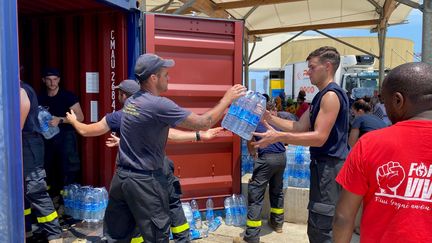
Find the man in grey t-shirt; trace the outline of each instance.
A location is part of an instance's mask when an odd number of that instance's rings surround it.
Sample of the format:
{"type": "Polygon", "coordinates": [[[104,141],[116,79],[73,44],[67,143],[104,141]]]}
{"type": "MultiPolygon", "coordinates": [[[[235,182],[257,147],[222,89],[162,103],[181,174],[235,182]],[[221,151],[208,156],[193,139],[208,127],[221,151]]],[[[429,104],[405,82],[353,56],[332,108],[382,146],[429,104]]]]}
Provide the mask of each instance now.
{"type": "Polygon", "coordinates": [[[167,185],[167,181],[162,171],[165,148],[169,127],[179,127],[197,131],[210,129],[215,123],[221,119],[226,108],[236,99],[245,94],[245,88],[240,85],[235,85],[228,90],[217,105],[202,115],[198,115],[180,107],[172,101],[158,95],[167,90],[168,82],[168,68],[175,66],[173,60],[165,60],[154,54],[144,54],[137,59],[135,67],[135,75],[140,84],[141,90],[127,100],[123,109],[123,116],[121,126],[121,135],[119,155],[116,172],[113,178],[109,194],[109,200],[104,219],[104,230],[108,240],[127,242],[131,238],[131,234],[136,224],[146,242],[168,242],[169,228],[169,211],[167,185]]]}

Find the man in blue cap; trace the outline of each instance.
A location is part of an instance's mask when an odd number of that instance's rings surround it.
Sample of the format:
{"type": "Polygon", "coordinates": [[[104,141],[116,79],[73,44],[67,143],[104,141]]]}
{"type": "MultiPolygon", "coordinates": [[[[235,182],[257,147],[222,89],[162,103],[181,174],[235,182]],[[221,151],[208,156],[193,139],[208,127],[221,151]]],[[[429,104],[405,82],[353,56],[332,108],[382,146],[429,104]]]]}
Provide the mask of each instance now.
{"type": "MultiPolygon", "coordinates": [[[[169,184],[169,201],[171,224],[171,230],[173,234],[173,238],[176,243],[185,243],[190,241],[189,236],[189,226],[185,217],[180,200],[181,194],[181,189],[179,179],[174,174],[174,166],[173,161],[166,157],[165,158],[163,164],[163,172],[167,177],[169,184]]],[[[122,110],[120,110],[110,113],[105,116],[98,122],[90,124],[85,124],[78,121],[72,109],[71,111],[66,117],[69,123],[72,124],[79,134],[86,137],[92,137],[102,135],[110,131],[115,132],[119,137],[121,121],[123,114],[122,110]]],[[[184,131],[174,129],[170,129],[169,132],[168,139],[176,142],[204,140],[208,140],[213,138],[223,129],[219,127],[200,132],[184,131]]],[[[140,90],[140,85],[134,80],[127,79],[121,82],[115,89],[118,90],[118,101],[123,105],[127,98],[128,98],[140,90]]],[[[111,134],[111,138],[108,139],[107,146],[111,147],[118,146],[118,142],[119,138],[111,134]]],[[[142,242],[144,241],[141,236],[133,237],[133,242],[142,242]]]]}
{"type": "Polygon", "coordinates": [[[168,181],[162,172],[163,162],[165,155],[165,147],[170,127],[179,127],[197,131],[209,129],[221,119],[226,108],[236,99],[245,94],[245,88],[239,84],[231,87],[217,105],[202,115],[198,115],[179,106],[167,98],[158,96],[163,92],[167,90],[169,78],[167,69],[174,66],[174,60],[165,60],[154,54],[144,54],[138,58],[135,67],[135,75],[140,84],[141,90],[127,100],[123,109],[119,158],[117,162],[117,169],[112,181],[109,196],[109,200],[104,219],[104,232],[110,241],[128,241],[136,225],[146,242],[168,242],[170,221],[169,210],[168,181]]]}

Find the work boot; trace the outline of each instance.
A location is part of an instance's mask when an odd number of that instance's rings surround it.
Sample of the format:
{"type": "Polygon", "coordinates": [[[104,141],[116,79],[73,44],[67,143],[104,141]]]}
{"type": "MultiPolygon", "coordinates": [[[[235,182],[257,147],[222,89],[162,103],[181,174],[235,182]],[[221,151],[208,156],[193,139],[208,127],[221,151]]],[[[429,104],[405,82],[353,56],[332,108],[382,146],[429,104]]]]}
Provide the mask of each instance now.
{"type": "Polygon", "coordinates": [[[282,233],[283,231],[281,224],[280,226],[278,225],[270,218],[268,221],[268,225],[277,233],[282,233]]]}

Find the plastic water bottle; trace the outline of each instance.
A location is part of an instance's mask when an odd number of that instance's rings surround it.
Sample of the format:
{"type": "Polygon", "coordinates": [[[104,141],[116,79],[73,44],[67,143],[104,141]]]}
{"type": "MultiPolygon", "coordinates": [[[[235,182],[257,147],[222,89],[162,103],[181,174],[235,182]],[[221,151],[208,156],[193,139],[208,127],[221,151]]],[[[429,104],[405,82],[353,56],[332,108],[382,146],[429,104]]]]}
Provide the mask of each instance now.
{"type": "Polygon", "coordinates": [[[70,186],[68,185],[63,187],[63,195],[64,207],[64,211],[66,215],[71,215],[71,197],[70,186]]]}
{"type": "Polygon", "coordinates": [[[237,196],[240,210],[240,225],[244,225],[246,224],[247,216],[247,204],[245,199],[243,195],[241,195],[241,194],[237,196]]]}
{"type": "Polygon", "coordinates": [[[233,225],[233,202],[231,197],[226,197],[224,201],[225,215],[225,224],[228,225],[233,225]]]}
{"type": "Polygon", "coordinates": [[[218,217],[214,218],[214,220],[209,223],[208,228],[209,232],[213,232],[217,230],[217,228],[221,225],[222,219],[219,215],[218,217]]]}
{"type": "Polygon", "coordinates": [[[206,206],[206,219],[208,223],[209,225],[210,223],[210,222],[214,220],[214,210],[213,212],[214,204],[212,199],[211,197],[207,199],[206,206]]]}
{"type": "Polygon", "coordinates": [[[310,161],[311,163],[310,156],[309,147],[305,147],[304,150],[304,162],[305,180],[306,182],[305,187],[308,188],[310,187],[310,161]]]}
{"type": "Polygon", "coordinates": [[[191,229],[190,232],[190,236],[191,240],[200,239],[200,238],[204,238],[208,237],[208,229],[204,229],[204,228],[202,229],[191,229]]]}
{"type": "Polygon", "coordinates": [[[255,101],[256,93],[251,93],[251,95],[247,96],[245,96],[245,98],[241,105],[243,106],[243,108],[240,114],[240,118],[241,120],[238,128],[236,133],[243,138],[247,140],[251,139],[252,135],[247,132],[248,131],[249,123],[252,118],[253,114],[253,110],[255,107],[256,103],[255,101]]]}
{"type": "Polygon", "coordinates": [[[240,98],[238,99],[237,99],[233,102],[228,110],[228,111],[221,123],[222,127],[231,131],[234,131],[234,129],[236,126],[239,120],[238,117],[241,111],[241,107],[239,105],[241,98],[240,98]]]}
{"type": "Polygon", "coordinates": [[[253,173],[255,158],[253,156],[249,156],[250,158],[248,166],[248,173],[253,173]]]}
{"type": "Polygon", "coordinates": [[[230,107],[221,124],[222,126],[223,127],[239,135],[239,131],[243,121],[242,120],[242,116],[246,116],[247,112],[248,112],[244,107],[246,100],[247,102],[254,93],[254,91],[247,91],[245,96],[239,98],[232,103],[230,107]]]}
{"type": "Polygon", "coordinates": [[[93,204],[92,203],[93,219],[94,222],[98,222],[102,220],[104,215],[105,208],[106,208],[105,204],[104,193],[104,188],[94,188],[95,196],[95,200],[93,204]]]}
{"type": "Polygon", "coordinates": [[[52,115],[49,113],[47,109],[41,106],[39,106],[38,109],[38,119],[40,127],[41,132],[45,139],[50,139],[60,132],[58,126],[50,126],[48,122],[52,120],[52,115]]]}
{"type": "Polygon", "coordinates": [[[264,96],[263,96],[259,93],[254,93],[256,94],[252,97],[255,104],[255,105],[252,111],[251,110],[251,115],[248,120],[248,125],[246,129],[245,133],[252,138],[252,134],[256,129],[260,120],[266,109],[266,100],[264,96]]]}
{"type": "Polygon", "coordinates": [[[78,197],[79,189],[79,185],[73,184],[71,185],[70,186],[70,191],[69,189],[70,195],[70,206],[71,210],[70,211],[70,217],[71,215],[74,219],[78,219],[79,216],[78,211],[78,205],[79,195],[78,197]]]}
{"type": "Polygon", "coordinates": [[[202,228],[202,224],[201,215],[199,211],[199,208],[197,203],[196,200],[192,199],[190,203],[192,212],[195,225],[197,229],[201,229],[202,228]]]}
{"type": "Polygon", "coordinates": [[[190,204],[187,202],[182,202],[182,207],[187,221],[190,227],[192,233],[192,229],[195,229],[195,225],[192,210],[190,204]]]}
{"type": "Polygon", "coordinates": [[[85,220],[86,222],[90,222],[91,220],[91,211],[90,213],[91,208],[91,204],[94,199],[92,193],[91,188],[87,187],[82,187],[81,196],[81,205],[80,209],[81,213],[81,219],[85,220]]]}
{"type": "Polygon", "coordinates": [[[99,220],[103,220],[106,208],[107,208],[108,202],[108,193],[104,186],[103,188],[102,186],[101,190],[102,196],[102,200],[99,205],[100,205],[99,211],[97,219],[99,220]]]}
{"type": "Polygon", "coordinates": [[[241,214],[239,205],[237,196],[233,194],[231,197],[233,202],[233,225],[236,226],[240,226],[241,224],[241,214]]]}
{"type": "Polygon", "coordinates": [[[190,236],[191,240],[193,240],[201,238],[201,235],[199,230],[194,228],[191,228],[190,231],[190,236]]]}

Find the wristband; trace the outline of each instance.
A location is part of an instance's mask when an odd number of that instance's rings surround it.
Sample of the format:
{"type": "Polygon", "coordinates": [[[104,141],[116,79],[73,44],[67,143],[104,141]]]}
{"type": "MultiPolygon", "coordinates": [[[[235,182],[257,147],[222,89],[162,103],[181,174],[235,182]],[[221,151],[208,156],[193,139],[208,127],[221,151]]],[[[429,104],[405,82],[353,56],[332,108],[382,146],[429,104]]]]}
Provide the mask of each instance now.
{"type": "Polygon", "coordinates": [[[196,131],[196,141],[201,141],[201,139],[199,131],[196,131]]]}

